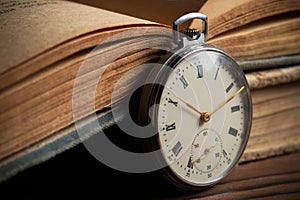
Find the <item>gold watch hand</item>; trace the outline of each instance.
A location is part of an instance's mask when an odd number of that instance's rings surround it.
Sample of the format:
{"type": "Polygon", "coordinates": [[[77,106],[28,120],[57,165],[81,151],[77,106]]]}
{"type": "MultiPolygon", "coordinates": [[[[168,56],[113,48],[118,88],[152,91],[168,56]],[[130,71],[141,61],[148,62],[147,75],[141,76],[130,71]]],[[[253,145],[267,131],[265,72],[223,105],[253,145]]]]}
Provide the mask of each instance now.
{"type": "Polygon", "coordinates": [[[199,114],[202,115],[202,112],[199,111],[194,107],[190,104],[185,101],[179,97],[175,97],[178,99],[182,102],[188,107],[199,114]]]}
{"type": "Polygon", "coordinates": [[[238,91],[227,99],[224,103],[211,113],[211,115],[219,110],[225,105],[229,102],[237,95],[244,90],[245,86],[242,86],[238,91]]]}
{"type": "Polygon", "coordinates": [[[177,96],[172,92],[170,91],[173,95],[176,98],[183,103],[189,108],[193,111],[200,115],[199,118],[200,119],[199,122],[209,122],[210,120],[211,114],[208,112],[201,112],[189,103],[184,100],[181,98],[177,96]]]}
{"type": "Polygon", "coordinates": [[[179,97],[175,97],[178,99],[182,102],[188,107],[200,115],[200,121],[204,122],[208,122],[210,119],[211,114],[207,112],[201,112],[197,110],[199,109],[197,109],[190,104],[185,101],[179,97]]]}

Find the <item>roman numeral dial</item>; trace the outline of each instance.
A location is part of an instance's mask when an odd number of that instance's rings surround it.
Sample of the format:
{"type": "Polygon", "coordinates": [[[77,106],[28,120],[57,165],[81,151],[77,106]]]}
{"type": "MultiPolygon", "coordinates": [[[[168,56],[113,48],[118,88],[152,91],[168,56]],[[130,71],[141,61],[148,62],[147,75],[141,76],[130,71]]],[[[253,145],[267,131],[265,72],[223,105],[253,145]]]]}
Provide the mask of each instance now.
{"type": "Polygon", "coordinates": [[[251,122],[250,102],[249,89],[243,75],[237,74],[242,71],[232,59],[224,56],[219,52],[200,52],[189,55],[175,66],[171,74],[167,78],[159,100],[158,119],[157,124],[161,127],[158,136],[158,142],[161,147],[165,147],[164,154],[164,158],[170,163],[169,168],[179,179],[190,183],[206,185],[224,176],[237,162],[245,147],[249,132],[249,119],[251,122]]]}

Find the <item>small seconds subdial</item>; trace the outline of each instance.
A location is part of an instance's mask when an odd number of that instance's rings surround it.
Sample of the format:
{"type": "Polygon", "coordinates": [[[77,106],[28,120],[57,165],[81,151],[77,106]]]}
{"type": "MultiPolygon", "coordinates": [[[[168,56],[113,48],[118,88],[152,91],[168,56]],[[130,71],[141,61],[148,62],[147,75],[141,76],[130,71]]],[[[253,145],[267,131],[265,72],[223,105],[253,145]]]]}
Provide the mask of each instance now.
{"type": "Polygon", "coordinates": [[[191,154],[192,162],[195,168],[201,173],[209,173],[216,169],[219,165],[219,164],[222,159],[223,144],[220,136],[214,129],[206,128],[205,128],[196,134],[191,147],[191,154]]]}

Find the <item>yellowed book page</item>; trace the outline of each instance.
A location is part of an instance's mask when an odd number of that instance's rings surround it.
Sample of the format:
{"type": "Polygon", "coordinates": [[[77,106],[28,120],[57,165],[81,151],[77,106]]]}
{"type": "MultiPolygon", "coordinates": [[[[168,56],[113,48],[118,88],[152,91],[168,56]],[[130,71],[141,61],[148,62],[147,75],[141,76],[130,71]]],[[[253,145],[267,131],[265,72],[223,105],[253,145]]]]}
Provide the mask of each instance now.
{"type": "Polygon", "coordinates": [[[294,66],[283,68],[266,70],[249,73],[245,74],[250,87],[252,90],[271,86],[276,85],[278,85],[295,81],[300,80],[300,65],[296,65],[298,66],[294,66]]]}
{"type": "Polygon", "coordinates": [[[126,26],[142,24],[150,24],[150,22],[100,9],[87,6],[68,1],[56,0],[41,0],[37,1],[25,0],[9,0],[0,2],[0,25],[1,29],[0,36],[0,55],[1,59],[0,68],[0,74],[1,74],[37,55],[41,54],[47,50],[52,48],[70,39],[98,30],[105,30],[120,26],[126,26]]]}
{"type": "Polygon", "coordinates": [[[226,32],[207,41],[223,49],[236,59],[239,60],[252,60],[262,58],[277,57],[286,55],[299,54],[300,52],[299,45],[300,47],[300,21],[299,14],[295,15],[285,15],[285,17],[274,17],[244,26],[236,29],[226,32]]]}
{"type": "MultiPolygon", "coordinates": [[[[206,14],[208,18],[209,31],[208,38],[211,38],[222,33],[227,31],[264,18],[273,16],[284,13],[300,10],[300,1],[296,0],[287,0],[283,1],[279,0],[228,0],[208,0],[199,11],[200,12],[206,14]]],[[[202,25],[196,20],[190,25],[196,28],[201,28],[202,25]]]]}
{"type": "MultiPolygon", "coordinates": [[[[300,151],[300,136],[299,132],[300,124],[299,116],[300,106],[300,80],[285,84],[281,84],[252,90],[253,114],[253,122],[249,142],[241,160],[242,161],[250,161],[296,151],[300,151]]],[[[270,80],[265,73],[253,75],[258,79],[264,79],[265,81],[270,80]]],[[[273,72],[273,80],[276,79],[273,72]]],[[[279,77],[283,77],[278,74],[279,77]]],[[[262,86],[265,85],[258,84],[262,86]]]]}
{"type": "Polygon", "coordinates": [[[300,106],[300,92],[299,67],[286,68],[263,71],[264,72],[254,72],[247,75],[247,79],[252,87],[253,117],[252,126],[249,142],[241,160],[241,162],[255,160],[300,150],[300,136],[299,132],[300,122],[299,118],[300,106]]]}
{"type": "MultiPolygon", "coordinates": [[[[83,78],[86,84],[78,85],[79,90],[83,90],[87,96],[93,95],[90,90],[98,82],[92,81],[98,78],[97,74],[104,67],[95,63],[88,63],[89,70],[86,70],[84,75],[77,77],[77,73],[83,62],[87,62],[87,58],[89,53],[89,49],[87,49],[49,66],[41,72],[33,74],[30,78],[22,81],[22,84],[16,84],[2,92],[0,96],[0,125],[1,129],[0,134],[0,159],[9,156],[13,153],[20,151],[44,139],[74,123],[74,111],[71,103],[81,101],[71,95],[73,95],[75,78],[83,78]]],[[[94,92],[95,98],[95,111],[89,111],[88,101],[81,102],[85,105],[80,110],[80,119],[85,117],[97,110],[110,106],[112,91],[116,91],[115,85],[128,70],[154,59],[158,59],[160,55],[156,50],[146,49],[120,58],[109,65],[109,68],[102,74],[101,83],[94,92]]],[[[138,38],[129,42],[118,43],[100,50],[88,60],[96,62],[110,54],[116,53],[115,47],[121,50],[136,48],[145,49],[149,41],[153,45],[159,47],[163,42],[155,35],[143,41],[138,38]]],[[[145,31],[150,32],[148,27],[140,28],[139,26],[138,31],[144,30],[140,33],[136,33],[136,35],[145,34],[145,31]]],[[[131,80],[130,84],[126,84],[125,87],[129,87],[135,82],[131,80]]],[[[157,33],[157,31],[151,29],[153,33],[157,33]]],[[[131,72],[130,75],[135,76],[131,72]]]]}

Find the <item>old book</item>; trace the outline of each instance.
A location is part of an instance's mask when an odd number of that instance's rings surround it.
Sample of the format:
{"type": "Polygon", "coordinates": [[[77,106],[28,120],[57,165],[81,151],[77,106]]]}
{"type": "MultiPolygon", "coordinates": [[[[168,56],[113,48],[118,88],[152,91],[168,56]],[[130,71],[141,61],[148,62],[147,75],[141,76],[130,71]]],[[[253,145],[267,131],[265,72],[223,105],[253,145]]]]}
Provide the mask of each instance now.
{"type": "MultiPolygon", "coordinates": [[[[196,1],[198,0],[178,1],[148,1],[130,0],[126,2],[126,5],[120,4],[118,0],[105,1],[103,0],[91,0],[87,1],[81,0],[74,0],[74,1],[95,6],[101,8],[107,9],[144,19],[154,21],[163,24],[172,25],[173,20],[177,18],[184,13],[199,11],[209,16],[208,21],[208,25],[210,32],[207,38],[209,42],[221,47],[232,55],[236,59],[241,61],[250,60],[254,60],[261,58],[280,57],[286,55],[299,54],[300,17],[299,16],[300,2],[296,0],[279,1],[265,0],[260,1],[250,0],[228,0],[226,1],[218,0],[196,1]]],[[[201,29],[202,27],[201,21],[195,20],[182,26],[189,26],[201,29]]],[[[297,62],[300,62],[298,57],[297,62]]]]}
{"type": "Polygon", "coordinates": [[[241,160],[241,162],[254,160],[279,155],[286,153],[300,150],[300,136],[299,134],[300,122],[297,116],[300,110],[300,83],[299,79],[300,73],[300,65],[291,67],[252,72],[246,74],[247,79],[252,90],[253,112],[253,123],[249,142],[241,160]]]}
{"type": "MultiPolygon", "coordinates": [[[[79,69],[86,60],[95,46],[102,44],[94,53],[90,62],[95,62],[92,68],[81,77],[90,84],[89,89],[98,84],[90,82],[101,67],[111,64],[103,77],[103,85],[96,90],[95,106],[101,127],[108,127],[114,122],[110,110],[112,93],[114,86],[125,73],[141,64],[157,61],[164,53],[161,49],[171,48],[172,39],[170,33],[170,27],[167,23],[150,21],[106,10],[75,3],[70,1],[44,0],[37,2],[26,0],[0,2],[0,24],[2,29],[0,33],[0,53],[1,57],[0,80],[0,162],[0,182],[29,167],[48,159],[80,142],[74,124],[72,105],[74,82],[79,69]],[[113,55],[123,55],[110,62],[113,55]],[[96,60],[101,59],[101,66],[96,60]],[[122,54],[125,50],[129,53],[122,54]]],[[[299,8],[299,3],[292,6],[262,16],[255,21],[247,20],[243,25],[235,25],[228,29],[211,33],[209,41],[216,44],[220,47],[231,52],[245,69],[263,69],[269,67],[277,67],[299,63],[299,48],[290,48],[299,45],[299,20],[296,12],[299,8]],[[252,40],[248,43],[247,38],[252,34],[261,34],[258,41],[252,40]],[[270,40],[269,32],[279,30],[283,33],[270,40]],[[254,51],[242,50],[248,46],[257,45],[254,51]],[[265,18],[276,14],[274,21],[265,18]],[[268,25],[264,31],[262,23],[268,25]],[[282,25],[288,29],[281,30],[282,25]],[[228,46],[228,40],[233,44],[228,46]]],[[[274,91],[284,83],[291,84],[295,89],[299,83],[299,67],[291,67],[290,71],[285,68],[265,73],[273,74],[274,85],[274,91]]],[[[268,75],[263,78],[253,72],[249,72],[248,79],[258,99],[262,90],[270,88],[268,75]],[[263,88],[257,90],[257,84],[263,88]],[[263,79],[268,83],[263,86],[263,79]]],[[[257,119],[253,125],[253,131],[257,125],[262,127],[257,133],[257,138],[265,133],[260,131],[267,128],[267,123],[262,122],[261,118],[269,120],[268,116],[256,115],[257,119]]],[[[82,115],[77,116],[76,120],[82,120],[82,126],[87,126],[91,121],[89,116],[93,111],[85,110],[83,105],[82,115]]],[[[207,9],[206,14],[213,19],[215,11],[208,8],[212,1],[208,1],[201,9],[203,2],[196,6],[195,10],[207,9]]],[[[250,149],[243,160],[260,158],[250,149]]],[[[257,106],[272,99],[280,98],[271,94],[263,100],[258,100],[257,106]]],[[[140,72],[136,71],[126,82],[130,83],[137,78],[140,72]]],[[[121,88],[117,99],[121,99],[129,84],[121,88]]],[[[267,149],[264,149],[261,157],[268,157],[267,149]]],[[[95,133],[91,131],[87,133],[86,138],[95,133]]],[[[293,148],[287,147],[293,150],[298,149],[295,142],[293,148]]],[[[274,7],[279,8],[283,4],[277,3],[274,7]]],[[[244,5],[250,5],[248,1],[243,1],[244,5]]],[[[266,111],[258,109],[257,113],[266,111]]],[[[210,22],[213,31],[214,23],[210,22]]],[[[272,1],[266,1],[267,6],[272,1]]],[[[268,8],[273,10],[273,5],[268,8]]],[[[153,4],[154,7],[161,4],[153,4]]],[[[81,90],[89,90],[82,87],[81,90]]],[[[294,108],[299,104],[293,104],[294,108]]],[[[294,2],[290,0],[288,4],[294,2]]]]}
{"type": "MultiPolygon", "coordinates": [[[[0,45],[1,63],[0,81],[1,127],[0,140],[1,180],[33,164],[41,161],[47,158],[41,154],[27,157],[47,144],[49,140],[54,141],[64,136],[61,132],[67,133],[73,123],[72,106],[72,90],[77,71],[87,55],[98,44],[102,43],[115,34],[131,30],[132,36],[137,38],[132,40],[105,46],[104,50],[110,53],[117,49],[130,47],[138,45],[143,49],[143,44],[156,41],[153,35],[158,33],[156,28],[164,26],[155,23],[122,15],[108,11],[86,6],[67,1],[44,1],[35,2],[23,0],[25,1],[9,1],[1,2],[1,41],[0,45]],[[148,33],[148,42],[146,37],[137,37],[148,33]],[[29,16],[28,21],[22,17],[29,16]]],[[[131,67],[158,57],[155,51],[145,49],[126,55],[121,58],[111,66],[113,68],[106,78],[113,75],[117,81],[117,75],[122,73],[131,67]]],[[[113,87],[109,88],[98,93],[97,110],[101,110],[108,106],[110,101],[109,94],[113,87]]],[[[60,151],[56,148],[67,149],[65,145],[56,145],[55,149],[48,151],[53,155],[60,151]]],[[[129,36],[124,35],[122,39],[129,36]]]]}

